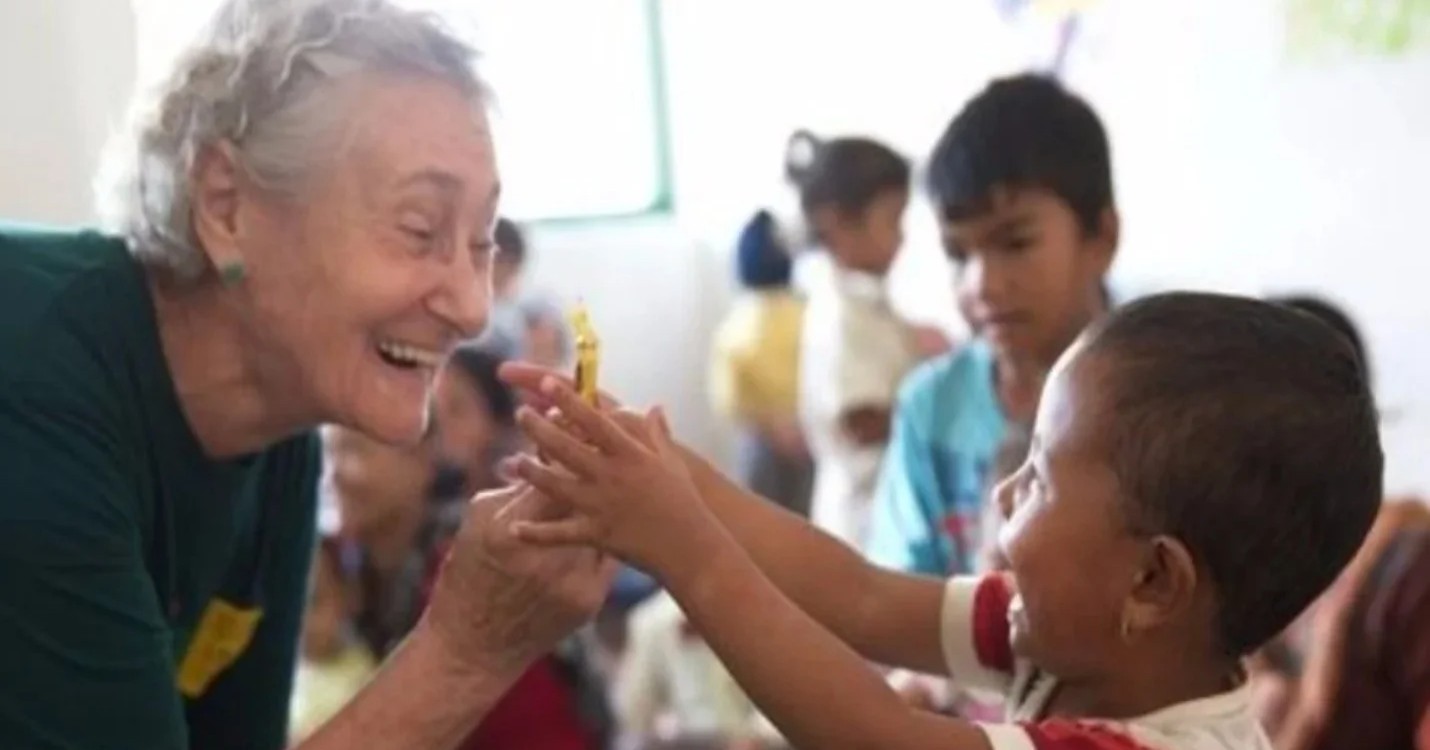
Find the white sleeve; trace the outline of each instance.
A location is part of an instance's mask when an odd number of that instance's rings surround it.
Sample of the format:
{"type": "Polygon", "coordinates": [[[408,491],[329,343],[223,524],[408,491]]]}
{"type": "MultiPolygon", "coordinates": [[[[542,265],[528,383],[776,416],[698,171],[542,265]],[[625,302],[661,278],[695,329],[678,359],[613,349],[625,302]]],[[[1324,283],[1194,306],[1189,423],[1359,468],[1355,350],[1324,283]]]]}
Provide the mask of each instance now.
{"type": "Polygon", "coordinates": [[[957,686],[1005,694],[1013,680],[1013,667],[1007,613],[1011,595],[1006,583],[1000,576],[991,575],[980,577],[955,577],[950,579],[946,587],[942,605],[940,629],[942,649],[949,674],[957,686]]]}
{"type": "Polygon", "coordinates": [[[985,734],[989,741],[991,750],[1041,750],[1033,741],[1026,731],[1019,725],[1013,724],[979,724],[978,726],[985,734]]]}
{"type": "MultiPolygon", "coordinates": [[[[1193,734],[1177,738],[1139,731],[1138,727],[1098,721],[1081,721],[1073,719],[1052,719],[1038,722],[1015,724],[978,724],[988,739],[992,750],[1141,750],[1179,748],[1208,748],[1193,734]]],[[[1230,746],[1216,741],[1213,746],[1220,748],[1230,746]]],[[[1252,731],[1258,735],[1253,722],[1252,731]]]]}

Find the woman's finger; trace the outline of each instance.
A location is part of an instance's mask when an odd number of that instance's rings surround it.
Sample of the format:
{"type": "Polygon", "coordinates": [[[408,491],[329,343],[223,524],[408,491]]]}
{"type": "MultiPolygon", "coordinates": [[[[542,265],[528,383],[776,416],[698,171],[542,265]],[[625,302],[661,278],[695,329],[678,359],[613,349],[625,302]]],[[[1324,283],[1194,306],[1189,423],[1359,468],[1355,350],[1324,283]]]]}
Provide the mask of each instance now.
{"type": "Polygon", "coordinates": [[[598,473],[601,467],[601,460],[599,454],[573,434],[550,418],[537,414],[534,410],[523,407],[518,414],[518,424],[544,458],[551,458],[581,476],[590,477],[598,473]]]}
{"type": "Polygon", "coordinates": [[[512,532],[520,541],[541,546],[558,546],[591,545],[597,544],[601,539],[600,529],[591,518],[583,516],[573,516],[562,519],[549,521],[522,521],[512,524],[512,532]]]}
{"type": "Polygon", "coordinates": [[[499,377],[513,387],[534,391],[539,391],[543,379],[550,377],[571,381],[565,375],[551,368],[520,361],[508,361],[502,363],[498,370],[499,377]]]}
{"type": "Polygon", "coordinates": [[[574,425],[588,442],[599,450],[613,456],[638,454],[640,443],[608,417],[582,400],[574,391],[554,379],[543,382],[542,392],[554,402],[564,420],[574,425]]]}
{"type": "Polygon", "coordinates": [[[539,462],[529,457],[523,457],[518,466],[518,473],[525,481],[550,498],[577,507],[582,507],[578,480],[570,474],[539,462]]]}

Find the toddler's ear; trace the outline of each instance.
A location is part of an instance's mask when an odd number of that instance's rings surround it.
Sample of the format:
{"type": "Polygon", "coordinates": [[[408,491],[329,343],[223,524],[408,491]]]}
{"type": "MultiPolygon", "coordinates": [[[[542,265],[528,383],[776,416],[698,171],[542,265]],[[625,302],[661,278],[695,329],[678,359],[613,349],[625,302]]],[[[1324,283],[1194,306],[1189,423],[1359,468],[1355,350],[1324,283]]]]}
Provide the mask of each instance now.
{"type": "Polygon", "coordinates": [[[1179,539],[1163,535],[1152,539],[1141,557],[1123,614],[1122,633],[1125,639],[1135,639],[1139,633],[1145,633],[1181,619],[1192,611],[1199,595],[1200,575],[1194,560],[1186,546],[1179,539]]]}

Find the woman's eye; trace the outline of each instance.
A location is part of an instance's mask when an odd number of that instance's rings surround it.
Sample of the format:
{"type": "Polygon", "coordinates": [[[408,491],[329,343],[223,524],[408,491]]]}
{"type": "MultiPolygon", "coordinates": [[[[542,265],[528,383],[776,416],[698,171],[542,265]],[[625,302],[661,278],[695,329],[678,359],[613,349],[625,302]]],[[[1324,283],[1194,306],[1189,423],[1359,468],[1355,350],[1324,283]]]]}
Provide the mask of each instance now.
{"type": "Polygon", "coordinates": [[[419,242],[428,243],[434,239],[435,233],[431,230],[424,227],[412,226],[408,225],[402,227],[402,231],[411,238],[419,242]]]}

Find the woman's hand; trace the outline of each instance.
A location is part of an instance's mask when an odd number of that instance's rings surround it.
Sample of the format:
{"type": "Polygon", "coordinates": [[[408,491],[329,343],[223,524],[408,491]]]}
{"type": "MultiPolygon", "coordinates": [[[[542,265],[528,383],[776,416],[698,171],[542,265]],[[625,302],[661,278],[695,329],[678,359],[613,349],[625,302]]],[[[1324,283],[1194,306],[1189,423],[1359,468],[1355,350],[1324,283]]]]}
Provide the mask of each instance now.
{"type": "Polygon", "coordinates": [[[545,548],[524,544],[511,534],[512,525],[561,517],[566,509],[527,484],[519,484],[479,495],[472,500],[436,585],[424,624],[437,635],[459,667],[514,676],[591,618],[605,600],[615,572],[614,561],[589,547],[545,548]]]}
{"type": "Polygon", "coordinates": [[[550,465],[526,456],[517,468],[520,476],[549,496],[570,505],[571,515],[557,519],[524,519],[513,526],[519,538],[540,545],[597,545],[662,578],[671,575],[677,567],[692,560],[693,546],[710,539],[709,531],[723,531],[702,501],[659,409],[642,418],[601,412],[582,402],[570,388],[554,379],[546,379],[539,390],[561,415],[556,421],[530,409],[523,409],[518,422],[542,454],[552,459],[550,465]]]}

